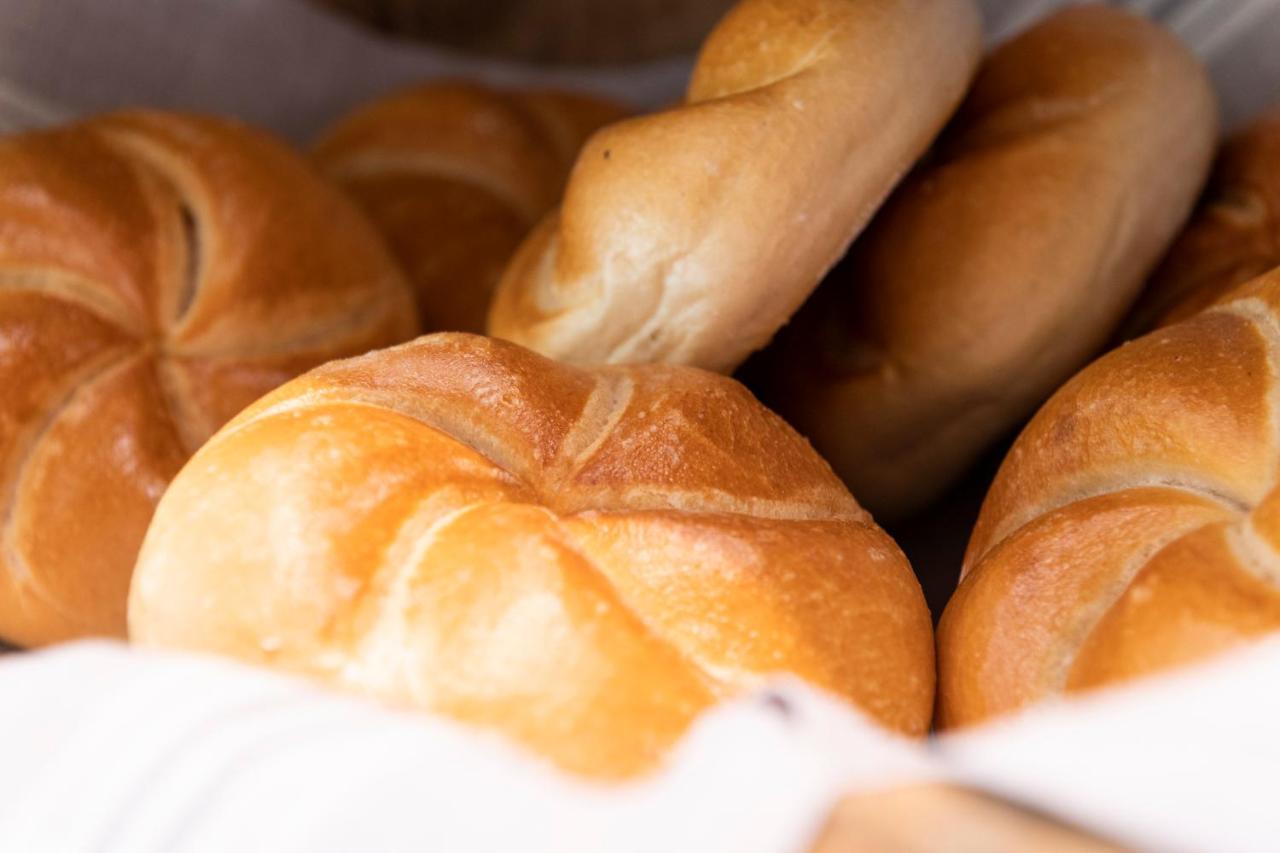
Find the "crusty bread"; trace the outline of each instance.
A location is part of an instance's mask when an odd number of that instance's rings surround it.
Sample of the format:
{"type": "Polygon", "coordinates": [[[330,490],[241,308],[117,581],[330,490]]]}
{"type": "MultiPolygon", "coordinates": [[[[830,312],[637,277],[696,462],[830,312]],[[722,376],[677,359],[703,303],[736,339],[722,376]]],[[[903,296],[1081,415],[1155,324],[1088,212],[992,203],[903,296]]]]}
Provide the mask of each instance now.
{"type": "Polygon", "coordinates": [[[128,579],[155,502],[184,461],[219,426],[262,393],[322,361],[403,340],[414,332],[410,291],[377,236],[359,212],[283,146],[259,132],[212,118],[136,112],[106,116],[69,127],[0,139],[0,503],[0,637],[25,646],[85,635],[124,635],[128,579]]]}
{"type": "Polygon", "coordinates": [[[988,495],[970,542],[960,587],[946,609],[939,630],[939,719],[943,725],[961,725],[1014,709],[1047,696],[1104,685],[1204,657],[1280,629],[1280,314],[1280,271],[1273,271],[1236,291],[1205,312],[1119,348],[1083,370],[1043,407],[1014,445],[988,495]]]}
{"type": "Polygon", "coordinates": [[[1155,327],[1186,318],[1217,300],[1234,288],[1280,265],[1280,107],[1231,137],[1221,149],[1206,194],[1191,221],[1157,269],[1127,324],[1129,335],[1140,334],[1155,327]]]}
{"type": "Polygon", "coordinates": [[[566,177],[584,139],[597,128],[624,115],[622,108],[589,96],[550,91],[501,91],[467,83],[440,82],[412,88],[371,102],[338,121],[318,142],[313,155],[321,170],[345,188],[380,229],[414,285],[423,329],[483,332],[486,313],[499,276],[521,240],[543,214],[559,200],[566,177]]]}
{"type": "Polygon", "coordinates": [[[248,408],[199,451],[164,496],[144,544],[130,597],[130,633],[136,643],[230,654],[501,730],[573,771],[615,777],[651,766],[700,709],[775,672],[791,672],[850,700],[893,730],[922,735],[930,720],[933,688],[932,627],[919,587],[901,551],[867,516],[809,445],[733,380],[686,367],[646,366],[581,369],[557,364],[512,344],[464,334],[440,334],[312,371],[248,408]]]}
{"type": "Polygon", "coordinates": [[[1206,75],[1190,51],[1157,24],[1106,6],[1080,6],[1061,11],[995,50],[981,66],[972,90],[927,162],[895,192],[865,234],[774,345],[753,364],[749,384],[816,445],[867,508],[882,520],[905,516],[932,500],[1104,345],[1190,211],[1208,170],[1216,134],[1216,108],[1206,75]]]}
{"type": "Polygon", "coordinates": [[[660,113],[610,125],[588,140],[574,168],[561,207],[547,216],[521,247],[500,283],[489,318],[490,332],[570,363],[670,362],[728,372],[765,343],[805,299],[895,184],[931,141],[960,100],[980,53],[980,24],[972,0],[745,0],[729,13],[704,44],[684,104],[660,113]]]}

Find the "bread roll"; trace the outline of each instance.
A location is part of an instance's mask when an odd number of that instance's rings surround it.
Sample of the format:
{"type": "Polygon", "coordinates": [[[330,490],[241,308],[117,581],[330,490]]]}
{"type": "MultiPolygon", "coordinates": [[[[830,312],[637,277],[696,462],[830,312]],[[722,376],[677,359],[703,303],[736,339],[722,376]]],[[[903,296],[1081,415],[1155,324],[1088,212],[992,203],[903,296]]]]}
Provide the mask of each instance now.
{"type": "Polygon", "coordinates": [[[806,443],[735,381],[691,368],[644,366],[583,370],[556,364],[515,345],[470,335],[438,333],[405,345],[319,368],[256,403],[216,435],[181,472],[161,502],[140,557],[130,601],[130,635],[141,644],[223,653],[500,730],[570,770],[600,776],[622,776],[652,766],[702,707],[780,672],[791,672],[850,700],[891,729],[920,736],[930,721],[933,687],[932,624],[907,560],[806,443]]]}
{"type": "Polygon", "coordinates": [[[877,519],[899,518],[921,508],[951,484],[993,443],[1025,417],[1108,340],[1144,280],[1187,216],[1207,173],[1216,134],[1215,104],[1205,73],[1188,49],[1157,25],[1117,9],[1094,5],[1062,10],[994,51],[983,63],[973,88],[928,161],[898,189],[843,263],[752,370],[750,385],[815,444],[877,519]]]}
{"type": "Polygon", "coordinates": [[[939,628],[940,722],[949,726],[971,723],[1050,696],[1119,682],[1239,646],[1280,627],[1280,466],[1280,396],[1280,271],[1274,271],[1239,289],[1209,310],[1121,347],[1089,366],[1053,396],[1017,440],[991,488],[970,541],[960,587],[948,605],[939,628]]]}
{"type": "Polygon", "coordinates": [[[1280,265],[1280,156],[1280,107],[1228,139],[1220,153],[1207,192],[1189,225],[1174,244],[1152,278],[1127,326],[1133,336],[1194,314],[1234,288],[1280,265]]]}
{"type": "Polygon", "coordinates": [[[386,238],[414,287],[423,329],[483,332],[486,313],[500,273],[524,235],[559,199],[568,171],[584,139],[600,126],[623,116],[622,108],[591,97],[559,92],[524,91],[504,92],[472,84],[445,82],[412,88],[369,103],[337,122],[319,141],[313,154],[322,171],[341,185],[360,204],[386,238]]]}
{"type": "Polygon", "coordinates": [[[106,116],[62,129],[0,138],[0,409],[0,637],[27,647],[85,635],[123,635],[129,576],[155,503],[188,456],[227,419],[264,392],[322,361],[403,340],[415,332],[410,291],[375,233],[357,211],[283,146],[261,133],[219,119],[138,111],[106,116]]]}
{"type": "Polygon", "coordinates": [[[980,22],[971,0],[744,0],[725,17],[703,46],[684,104],[663,112],[610,125],[588,140],[573,170],[562,205],[531,233],[502,278],[489,318],[490,332],[570,363],[669,362],[728,372],[765,344],[808,295],[894,185],[932,140],[962,96],[980,51],[980,22]]]}

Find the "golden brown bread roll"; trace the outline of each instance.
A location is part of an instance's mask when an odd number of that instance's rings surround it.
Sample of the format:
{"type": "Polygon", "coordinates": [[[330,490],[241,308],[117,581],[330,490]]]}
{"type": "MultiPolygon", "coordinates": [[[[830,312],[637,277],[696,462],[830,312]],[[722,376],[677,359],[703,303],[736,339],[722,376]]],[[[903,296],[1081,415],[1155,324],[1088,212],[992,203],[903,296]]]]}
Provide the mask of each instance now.
{"type": "Polygon", "coordinates": [[[1127,325],[1132,335],[1191,316],[1234,288],[1280,265],[1280,109],[1275,109],[1229,139],[1220,152],[1206,194],[1191,221],[1157,269],[1127,325]]]}
{"type": "Polygon", "coordinates": [[[0,424],[0,637],[25,646],[85,635],[123,635],[129,575],[155,502],[190,453],[239,409],[281,382],[333,356],[356,354],[413,335],[412,297],[396,267],[367,221],[296,156],[266,135],[219,119],[137,111],[107,116],[52,131],[0,139],[0,424]]]}
{"type": "Polygon", "coordinates": [[[1280,399],[1276,393],[1280,361],[1280,270],[1244,286],[1207,311],[1121,347],[1084,369],[1044,406],[1013,446],[987,497],[968,548],[960,587],[947,607],[939,629],[939,720],[945,725],[967,724],[1050,696],[1117,682],[1229,649],[1280,628],[1280,432],[1280,399]]]}
{"type": "Polygon", "coordinates": [[[486,312],[501,272],[521,240],[543,214],[559,200],[568,171],[584,139],[597,128],[624,115],[623,108],[589,96],[549,91],[504,92],[473,84],[446,82],[416,87],[373,101],[340,120],[322,136],[313,154],[321,169],[352,195],[382,232],[414,285],[423,329],[483,332],[486,312]]]}
{"type": "Polygon", "coordinates": [[[167,491],[146,538],[130,597],[130,636],[142,644],[225,653],[501,730],[571,770],[609,777],[649,768],[702,707],[778,672],[794,673],[855,703],[886,726],[918,736],[928,728],[933,690],[931,623],[918,585],[898,547],[868,517],[809,445],[732,379],[688,368],[643,365],[584,370],[557,364],[512,344],[464,334],[436,334],[402,346],[321,367],[250,406],[200,450],[167,491]]]}
{"type": "Polygon", "coordinates": [[[990,444],[1016,425],[1106,342],[1191,208],[1208,169],[1216,132],[1215,104],[1205,73],[1189,50],[1163,29],[1139,17],[1101,5],[1062,10],[994,51],[981,66],[973,88],[929,159],[897,190],[846,259],[752,368],[750,385],[814,443],[877,519],[900,517],[919,509],[953,483],[990,444]]]}
{"type": "Polygon", "coordinates": [[[961,98],[980,52],[980,23],[971,0],[744,0],[725,17],[704,45],[683,106],[610,125],[591,137],[577,160],[561,205],[526,239],[502,278],[489,317],[489,332],[571,363],[662,362],[687,364],[728,372],[767,341],[805,299],[894,185],[927,146],[961,98]]]}

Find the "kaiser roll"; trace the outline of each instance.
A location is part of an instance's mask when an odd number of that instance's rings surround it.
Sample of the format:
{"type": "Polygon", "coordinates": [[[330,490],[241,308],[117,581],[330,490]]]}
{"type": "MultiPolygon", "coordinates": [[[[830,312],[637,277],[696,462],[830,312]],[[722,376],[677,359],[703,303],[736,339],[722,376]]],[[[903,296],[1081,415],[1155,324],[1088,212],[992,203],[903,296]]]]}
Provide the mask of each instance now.
{"type": "Polygon", "coordinates": [[[1087,367],[1049,400],[1014,444],[987,497],[966,554],[961,585],[947,607],[939,628],[940,720],[945,726],[970,723],[1047,697],[1114,683],[1211,655],[1280,628],[1280,276],[1277,270],[1246,285],[1203,313],[1125,345],[1087,367]]]}
{"type": "Polygon", "coordinates": [[[899,188],[837,269],[753,369],[749,380],[765,400],[807,436],[878,519],[906,516],[931,501],[1105,344],[1190,211],[1208,170],[1216,133],[1216,108],[1206,74],[1190,51],[1159,26],[1117,9],[1092,4],[1062,10],[995,50],[983,63],[970,93],[929,159],[899,188]]]}
{"type": "Polygon", "coordinates": [[[136,111],[102,117],[59,129],[0,139],[0,436],[0,638],[31,646],[83,635],[123,635],[129,575],[157,499],[190,454],[227,419],[267,390],[328,358],[361,352],[412,336],[415,328],[410,292],[375,232],[350,204],[283,146],[260,133],[220,119],[136,111]]]}
{"type": "Polygon", "coordinates": [[[489,317],[489,332],[571,363],[662,362],[688,364],[728,372],[766,342],[807,297],[890,190],[931,141],[962,97],[980,52],[980,21],[971,0],[743,0],[726,16],[704,44],[684,103],[667,111],[610,125],[591,137],[578,158],[559,209],[549,214],[523,244],[500,283],[489,317]]]}
{"type": "Polygon", "coordinates": [[[499,275],[520,241],[541,216],[559,200],[568,171],[584,139],[599,126],[622,117],[622,108],[587,96],[547,91],[501,91],[471,84],[444,82],[409,89],[371,102],[338,121],[318,142],[313,155],[321,170],[345,188],[380,229],[414,285],[421,322],[426,330],[483,331],[486,313],[499,275]]]}
{"type": "Polygon", "coordinates": [[[141,644],[223,653],[500,730],[571,770],[599,776],[621,776],[652,766],[702,707],[780,672],[793,673],[850,700],[892,730],[922,735],[931,717],[933,682],[931,624],[920,590],[902,553],[863,511],[809,445],[733,380],[686,367],[644,366],[580,369],[554,363],[513,344],[462,334],[437,334],[391,349],[323,366],[267,396],[227,425],[184,468],[161,502],[142,551],[130,597],[130,633],[141,644]]]}
{"type": "Polygon", "coordinates": [[[1275,109],[1229,139],[1221,150],[1206,194],[1191,221],[1158,268],[1132,316],[1128,329],[1133,335],[1193,315],[1234,288],[1280,265],[1280,109],[1275,109]]]}

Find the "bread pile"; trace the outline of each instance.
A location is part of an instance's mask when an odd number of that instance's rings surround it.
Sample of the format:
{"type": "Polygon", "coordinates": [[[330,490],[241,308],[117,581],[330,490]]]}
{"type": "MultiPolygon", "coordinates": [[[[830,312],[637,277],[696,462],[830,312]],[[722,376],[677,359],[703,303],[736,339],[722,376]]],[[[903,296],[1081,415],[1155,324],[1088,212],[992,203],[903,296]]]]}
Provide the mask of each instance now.
{"type": "Polygon", "coordinates": [[[971,0],[741,0],[705,41],[684,103],[645,117],[569,93],[505,92],[454,81],[394,93],[339,120],[305,160],[256,132],[221,120],[139,112],[0,142],[0,446],[4,484],[0,635],[23,646],[123,631],[140,644],[225,654],[497,730],[572,772],[615,779],[655,767],[702,709],[784,672],[807,679],[904,735],[985,719],[1055,694],[1112,683],[1211,654],[1280,627],[1280,529],[1276,507],[1280,282],[1276,246],[1280,127],[1269,118],[1228,142],[1198,211],[1217,139],[1216,106],[1202,68],[1182,43],[1154,24],[1103,5],[1071,6],[981,57],[980,19],[971,0]],[[870,516],[907,516],[932,502],[1040,405],[992,484],[937,638],[908,558],[870,516]],[[1160,328],[1087,364],[1122,336],[1160,328]]]}
{"type": "Polygon", "coordinates": [[[994,50],[982,65],[963,105],[923,165],[901,185],[873,226],[760,362],[762,397],[807,435],[878,517],[902,518],[936,498],[988,448],[1104,345],[1190,211],[1210,165],[1216,130],[1214,98],[1199,63],[1177,39],[1153,23],[1096,5],[1062,11],[994,50]]]}
{"type": "Polygon", "coordinates": [[[1161,328],[1100,358],[1068,382],[1044,405],[1014,444],[988,494],[965,556],[961,582],[939,625],[939,723],[966,724],[1054,695],[1100,686],[1205,657],[1280,628],[1280,492],[1277,487],[1280,446],[1280,258],[1275,211],[1280,195],[1280,125],[1269,116],[1227,141],[1203,203],[1160,267],[1130,323],[1161,328]]]}

